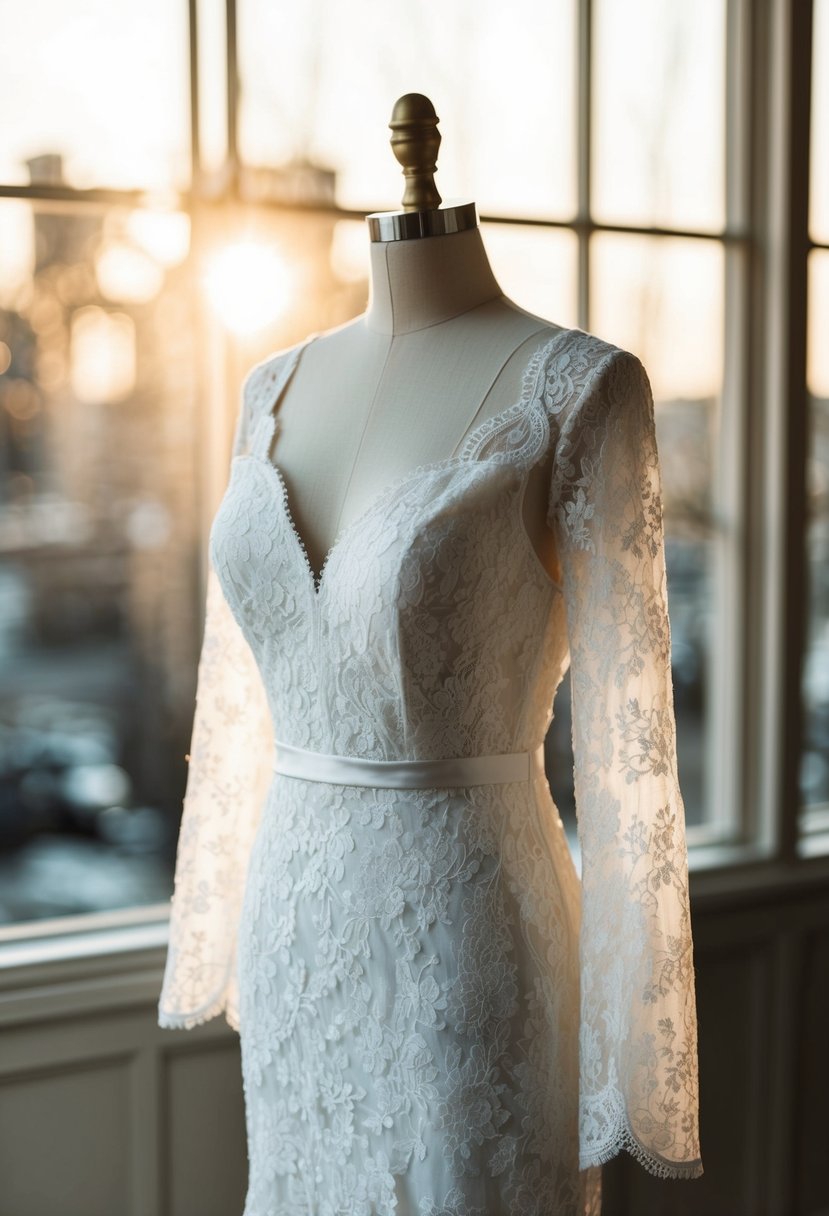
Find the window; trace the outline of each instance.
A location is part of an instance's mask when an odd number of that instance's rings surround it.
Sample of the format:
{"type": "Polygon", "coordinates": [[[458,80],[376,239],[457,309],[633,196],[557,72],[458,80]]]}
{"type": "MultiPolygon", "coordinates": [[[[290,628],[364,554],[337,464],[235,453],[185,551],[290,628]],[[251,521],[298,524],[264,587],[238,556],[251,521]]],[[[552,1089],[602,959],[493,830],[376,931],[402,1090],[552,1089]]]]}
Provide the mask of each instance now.
{"type": "Polygon", "coordinates": [[[137,7],[86,0],[68,10],[51,0],[2,6],[0,95],[7,118],[0,139],[0,668],[0,926],[167,901],[192,702],[192,671],[197,653],[198,452],[194,442],[196,361],[188,212],[176,206],[176,191],[190,187],[187,8],[154,1],[137,7]]]}
{"type": "MultiPolygon", "coordinates": [[[[39,0],[16,8],[0,50],[0,95],[15,118],[0,136],[0,653],[6,673],[0,693],[0,926],[121,908],[164,917],[171,884],[199,649],[207,527],[224,486],[229,439],[243,373],[270,351],[353,317],[366,306],[368,250],[364,213],[399,207],[403,181],[387,141],[391,104],[405,91],[427,92],[441,116],[438,186],[445,200],[475,198],[495,275],[515,302],[556,322],[588,329],[640,355],[653,383],[662,463],[680,774],[694,867],[829,852],[829,522],[829,371],[823,339],[829,302],[828,0],[811,3],[704,0],[690,7],[651,0],[519,0],[510,7],[459,0],[436,15],[426,5],[393,10],[372,0],[290,5],[253,0],[72,6],[39,0]],[[798,266],[798,199],[811,176],[808,265],[798,266]],[[807,124],[784,119],[812,78],[811,168],[807,124]],[[811,343],[799,363],[797,316],[807,317],[811,343]],[[802,812],[796,824],[789,794],[798,786],[802,812]]],[[[568,681],[564,681],[547,746],[555,801],[573,820],[568,681]]]]}

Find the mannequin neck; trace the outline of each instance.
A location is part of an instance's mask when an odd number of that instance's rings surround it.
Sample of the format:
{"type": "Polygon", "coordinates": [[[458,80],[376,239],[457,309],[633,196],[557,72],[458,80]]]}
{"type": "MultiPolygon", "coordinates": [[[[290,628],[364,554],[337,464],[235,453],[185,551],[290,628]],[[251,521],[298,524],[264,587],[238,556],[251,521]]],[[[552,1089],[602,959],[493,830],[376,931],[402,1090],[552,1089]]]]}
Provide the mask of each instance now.
{"type": "Polygon", "coordinates": [[[369,301],[364,320],[368,328],[380,333],[398,335],[426,328],[448,320],[503,295],[490,266],[478,227],[452,234],[370,244],[370,276],[369,301]]]}

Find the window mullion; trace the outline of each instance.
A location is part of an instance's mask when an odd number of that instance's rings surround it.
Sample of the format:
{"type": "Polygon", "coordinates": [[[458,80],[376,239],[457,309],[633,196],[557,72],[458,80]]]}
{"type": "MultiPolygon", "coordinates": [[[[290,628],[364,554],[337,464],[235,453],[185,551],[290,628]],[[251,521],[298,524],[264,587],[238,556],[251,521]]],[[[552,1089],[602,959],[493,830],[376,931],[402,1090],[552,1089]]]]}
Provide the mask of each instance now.
{"type": "Polygon", "coordinates": [[[238,105],[240,93],[239,66],[237,43],[237,11],[236,0],[226,0],[226,68],[227,90],[227,184],[231,197],[238,197],[240,189],[240,171],[238,145],[238,105]]]}
{"type": "Polygon", "coordinates": [[[577,261],[577,325],[587,332],[590,324],[590,271],[592,112],[593,21],[592,0],[577,0],[576,76],[577,80],[576,118],[577,124],[577,219],[576,232],[578,244],[577,261]]]}
{"type": "Polygon", "coordinates": [[[194,193],[198,191],[202,176],[201,138],[200,129],[198,29],[198,0],[188,0],[188,39],[189,73],[190,125],[190,159],[191,163],[190,188],[194,193]]]}
{"type": "MultiPolygon", "coordinates": [[[[744,782],[747,767],[744,763],[746,708],[751,702],[745,679],[752,666],[746,661],[745,644],[750,644],[746,615],[746,551],[744,542],[746,510],[747,457],[745,437],[751,347],[750,298],[751,249],[744,242],[726,242],[724,250],[724,353],[719,425],[715,428],[712,497],[714,505],[713,543],[711,556],[713,597],[706,722],[706,790],[707,822],[720,838],[751,839],[744,782]]],[[[751,117],[749,40],[751,15],[748,0],[729,0],[726,11],[726,135],[725,148],[726,232],[750,232],[750,149],[751,117]]]]}
{"type": "Polygon", "coordinates": [[[801,831],[801,798],[800,777],[805,709],[803,702],[802,675],[807,637],[808,604],[807,519],[807,465],[810,404],[807,389],[807,352],[810,152],[811,125],[813,0],[790,0],[786,7],[790,33],[790,60],[788,122],[789,163],[788,236],[789,307],[786,312],[788,362],[786,495],[785,542],[785,616],[786,658],[784,662],[786,721],[782,743],[784,756],[781,796],[783,850],[787,861],[797,856],[801,831]]]}
{"type": "Polygon", "coordinates": [[[800,676],[805,632],[805,463],[807,406],[806,383],[806,270],[809,161],[809,114],[811,87],[811,0],[772,0],[768,6],[767,65],[757,56],[754,94],[768,152],[755,180],[763,257],[762,328],[763,475],[754,478],[753,517],[763,529],[755,539],[755,556],[762,568],[763,644],[755,659],[764,687],[757,741],[756,798],[761,830],[781,860],[792,862],[797,854],[802,709],[800,676]]]}

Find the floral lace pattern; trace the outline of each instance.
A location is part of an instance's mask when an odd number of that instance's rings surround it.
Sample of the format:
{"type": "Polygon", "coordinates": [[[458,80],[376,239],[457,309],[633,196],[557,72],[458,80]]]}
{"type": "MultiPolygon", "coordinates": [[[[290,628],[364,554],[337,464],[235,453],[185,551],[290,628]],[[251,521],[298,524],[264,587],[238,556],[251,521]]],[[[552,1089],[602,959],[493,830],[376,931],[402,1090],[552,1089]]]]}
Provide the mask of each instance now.
{"type": "Polygon", "coordinates": [[[601,1164],[624,1147],[660,1176],[696,1177],[701,1173],[697,1124],[697,1029],[683,801],[678,784],[660,473],[652,396],[646,371],[635,355],[614,349],[599,361],[588,393],[567,416],[559,433],[549,519],[556,526],[563,569],[571,663],[576,796],[582,857],[581,1046],[581,1165],[601,1164]]]}
{"type": "Polygon", "coordinates": [[[336,541],[317,581],[294,526],[282,476],[269,457],[278,401],[303,347],[281,352],[253,368],[245,381],[228,487],[211,528],[207,614],[159,1023],[187,1027],[223,1011],[241,1035],[250,1171],[245,1216],[596,1216],[600,1208],[600,1164],[623,1148],[663,1177],[701,1174],[697,1124],[696,1022],[683,806],[677,781],[659,475],[649,383],[638,359],[580,330],[561,330],[539,345],[527,365],[520,402],[471,431],[456,457],[419,468],[384,490],[336,541]],[[573,670],[574,742],[582,874],[580,883],[543,770],[528,781],[454,789],[377,789],[277,776],[271,772],[273,741],[366,759],[439,759],[537,749],[551,724],[553,697],[569,661],[573,670]],[[546,576],[524,531],[520,509],[526,478],[553,445],[549,514],[565,576],[561,589],[546,576]]]}

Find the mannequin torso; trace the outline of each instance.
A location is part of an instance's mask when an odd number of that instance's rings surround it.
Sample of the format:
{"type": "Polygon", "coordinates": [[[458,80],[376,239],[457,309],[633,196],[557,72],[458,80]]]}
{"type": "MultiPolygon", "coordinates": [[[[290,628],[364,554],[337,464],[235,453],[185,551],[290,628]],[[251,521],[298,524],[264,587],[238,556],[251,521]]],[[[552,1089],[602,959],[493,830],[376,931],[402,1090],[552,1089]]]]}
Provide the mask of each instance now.
{"type": "MultiPolygon", "coordinates": [[[[338,533],[361,514],[377,494],[419,465],[444,460],[459,451],[468,432],[520,399],[523,372],[535,348],[561,328],[521,309],[502,294],[489,265],[478,228],[445,236],[371,244],[370,304],[364,315],[317,338],[306,347],[275,411],[279,422],[270,455],[284,477],[292,518],[317,576],[338,533]]],[[[530,474],[523,503],[525,527],[541,564],[557,582],[559,574],[553,537],[545,523],[551,456],[530,474]]]]}

